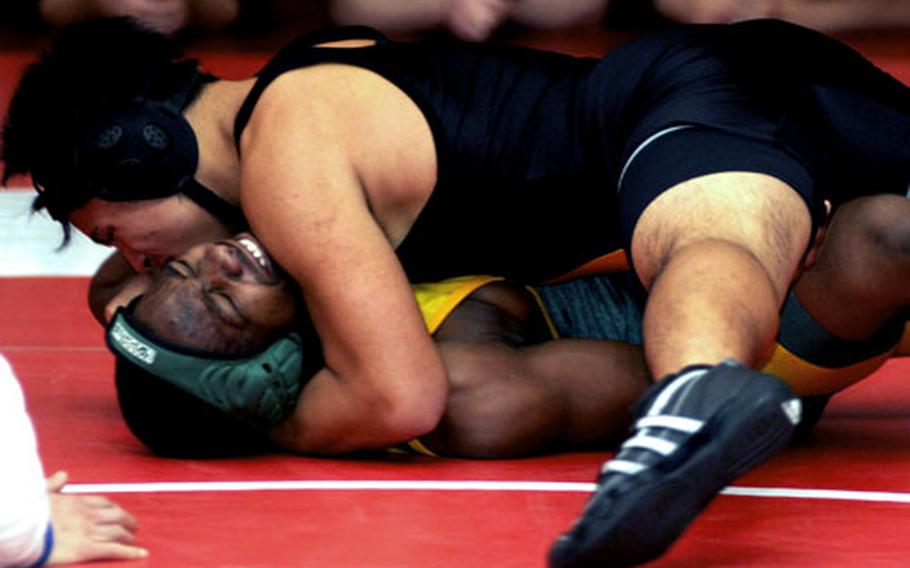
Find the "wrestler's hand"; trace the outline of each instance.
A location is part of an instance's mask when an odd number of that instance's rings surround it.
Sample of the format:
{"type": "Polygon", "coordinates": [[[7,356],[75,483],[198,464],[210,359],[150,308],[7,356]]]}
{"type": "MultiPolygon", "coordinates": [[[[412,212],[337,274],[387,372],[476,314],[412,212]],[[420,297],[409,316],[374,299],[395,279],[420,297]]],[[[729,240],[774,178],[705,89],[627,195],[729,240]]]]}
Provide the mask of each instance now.
{"type": "Polygon", "coordinates": [[[120,252],[114,252],[100,266],[91,280],[88,293],[88,302],[90,310],[96,320],[102,327],[106,327],[119,307],[128,305],[137,296],[145,293],[152,281],[152,277],[148,272],[137,275],[120,252]]]}
{"type": "Polygon", "coordinates": [[[144,558],[148,556],[147,550],[134,545],[137,525],[136,520],[117,504],[102,496],[64,495],[61,491],[66,482],[67,476],[64,472],[58,472],[47,479],[51,510],[51,522],[54,534],[54,546],[48,564],[62,564],[106,559],[123,560],[144,558]]]}
{"type": "Polygon", "coordinates": [[[102,325],[109,323],[113,318],[118,308],[127,306],[138,296],[144,294],[148,289],[153,279],[148,272],[133,277],[108,298],[104,306],[103,316],[104,318],[102,325]]]}
{"type": "Polygon", "coordinates": [[[515,0],[449,0],[449,7],[447,19],[447,24],[451,32],[459,38],[470,41],[485,41],[492,33],[507,17],[512,4],[515,0]]]}

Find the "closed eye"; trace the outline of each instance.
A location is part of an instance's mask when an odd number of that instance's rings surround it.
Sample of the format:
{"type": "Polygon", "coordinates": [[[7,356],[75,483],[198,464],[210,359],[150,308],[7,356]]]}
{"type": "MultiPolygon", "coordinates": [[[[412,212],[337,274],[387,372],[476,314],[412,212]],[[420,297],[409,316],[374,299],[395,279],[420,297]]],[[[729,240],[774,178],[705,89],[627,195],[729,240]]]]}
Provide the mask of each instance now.
{"type": "Polygon", "coordinates": [[[164,271],[167,275],[178,277],[182,279],[187,279],[195,276],[195,272],[190,264],[181,259],[176,259],[167,263],[164,267],[164,271]]]}
{"type": "MultiPolygon", "coordinates": [[[[202,284],[194,294],[198,294],[207,311],[215,316],[224,323],[232,327],[241,328],[247,324],[249,320],[235,302],[233,297],[225,291],[202,284]]],[[[171,261],[164,265],[162,271],[164,275],[186,281],[195,279],[197,276],[196,271],[192,265],[186,261],[178,258],[171,261]]]]}
{"type": "Polygon", "coordinates": [[[225,292],[220,290],[213,290],[209,289],[202,292],[203,301],[208,309],[218,317],[222,321],[230,326],[240,328],[247,324],[248,320],[236,304],[231,296],[225,292]]]}

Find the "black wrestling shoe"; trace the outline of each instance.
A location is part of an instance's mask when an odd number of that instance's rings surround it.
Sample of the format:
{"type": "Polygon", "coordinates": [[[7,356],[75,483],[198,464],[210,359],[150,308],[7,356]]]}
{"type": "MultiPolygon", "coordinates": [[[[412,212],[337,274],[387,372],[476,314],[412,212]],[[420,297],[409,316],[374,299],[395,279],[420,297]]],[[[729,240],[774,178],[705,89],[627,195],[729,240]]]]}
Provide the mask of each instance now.
{"type": "Polygon", "coordinates": [[[786,444],[800,419],[800,402],[786,385],[775,377],[751,370],[730,360],[713,367],[688,368],[676,375],[671,375],[653,387],[638,404],[639,412],[633,435],[625,441],[613,459],[605,463],[598,479],[596,490],[572,528],[555,542],[549,554],[551,568],[612,567],[631,566],[652,560],[664,553],[690,523],[725,486],[772,455],[786,444]]]}

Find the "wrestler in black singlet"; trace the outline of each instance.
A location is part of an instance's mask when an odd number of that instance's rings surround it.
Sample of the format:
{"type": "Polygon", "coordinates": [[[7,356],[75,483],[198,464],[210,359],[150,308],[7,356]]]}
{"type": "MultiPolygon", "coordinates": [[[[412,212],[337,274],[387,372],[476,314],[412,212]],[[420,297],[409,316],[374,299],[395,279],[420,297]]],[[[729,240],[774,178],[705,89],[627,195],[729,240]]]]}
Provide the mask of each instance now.
{"type": "Polygon", "coordinates": [[[821,219],[823,198],[838,203],[863,193],[906,193],[910,179],[910,90],[846,47],[819,34],[781,22],[761,21],[727,26],[685,26],[669,32],[650,34],[616,49],[600,61],[519,48],[466,44],[415,45],[391,42],[369,29],[351,28],[309,35],[284,48],[266,65],[236,119],[234,138],[238,141],[263,90],[282,72],[324,62],[345,63],[369,69],[388,79],[414,100],[428,121],[435,139],[439,179],[431,198],[397,253],[412,281],[431,281],[463,274],[494,273],[528,282],[543,281],[627,244],[637,216],[653,197],[677,182],[710,172],[738,170],[768,173],[789,183],[806,198],[816,222],[821,219]],[[314,44],[355,37],[376,38],[376,46],[351,49],[316,48],[314,44]]]}

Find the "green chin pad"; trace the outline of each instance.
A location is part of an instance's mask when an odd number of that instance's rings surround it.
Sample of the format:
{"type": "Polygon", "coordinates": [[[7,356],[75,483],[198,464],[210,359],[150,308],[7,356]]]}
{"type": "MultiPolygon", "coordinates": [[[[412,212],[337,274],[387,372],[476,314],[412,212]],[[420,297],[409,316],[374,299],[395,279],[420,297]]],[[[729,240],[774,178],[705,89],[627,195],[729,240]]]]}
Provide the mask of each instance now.
{"type": "Polygon", "coordinates": [[[271,428],[293,412],[304,381],[301,375],[303,357],[301,337],[293,333],[281,338],[257,355],[245,358],[220,358],[179,352],[165,347],[138,329],[132,322],[127,311],[121,307],[117,312],[106,332],[107,344],[114,354],[129,361],[150,373],[234,417],[259,427],[271,428]]]}

